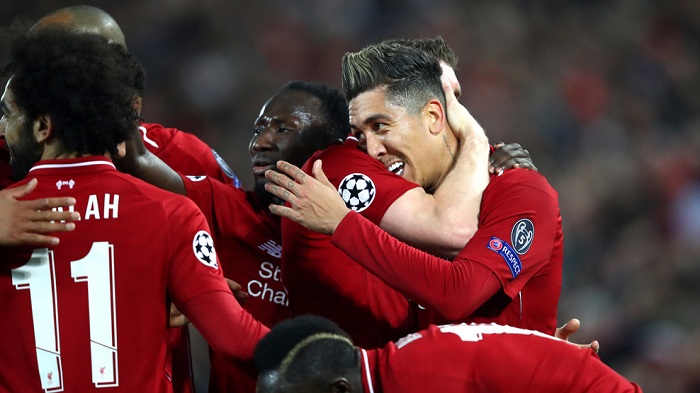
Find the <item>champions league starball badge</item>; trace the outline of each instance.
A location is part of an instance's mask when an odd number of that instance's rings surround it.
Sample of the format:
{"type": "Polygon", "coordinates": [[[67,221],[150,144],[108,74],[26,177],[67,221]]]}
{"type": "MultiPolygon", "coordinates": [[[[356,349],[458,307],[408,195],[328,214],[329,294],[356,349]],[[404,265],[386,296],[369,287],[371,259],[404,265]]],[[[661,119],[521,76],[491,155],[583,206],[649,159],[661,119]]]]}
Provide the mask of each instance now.
{"type": "Polygon", "coordinates": [[[193,240],[193,250],[196,258],[205,265],[213,268],[218,269],[218,265],[212,237],[205,231],[199,231],[195,236],[193,240]]]}
{"type": "Polygon", "coordinates": [[[338,189],[338,192],[348,208],[356,212],[360,212],[366,209],[370,206],[374,199],[376,191],[375,185],[369,177],[360,173],[354,173],[345,177],[341,182],[338,189]]]}

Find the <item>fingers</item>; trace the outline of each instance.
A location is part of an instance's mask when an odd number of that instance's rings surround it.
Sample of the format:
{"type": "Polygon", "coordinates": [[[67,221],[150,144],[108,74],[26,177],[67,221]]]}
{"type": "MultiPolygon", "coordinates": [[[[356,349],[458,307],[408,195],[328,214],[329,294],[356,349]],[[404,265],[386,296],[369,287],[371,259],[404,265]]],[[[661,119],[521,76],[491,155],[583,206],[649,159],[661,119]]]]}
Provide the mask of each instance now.
{"type": "Polygon", "coordinates": [[[312,171],[313,175],[319,182],[325,186],[336,190],[332,183],[329,180],[325,174],[322,168],[322,160],[316,160],[313,165],[312,171]]]}
{"type": "Polygon", "coordinates": [[[566,323],[561,327],[556,330],[555,337],[557,337],[564,340],[568,340],[569,336],[575,333],[579,330],[580,326],[580,322],[577,318],[573,318],[566,323]]]}
{"type": "Polygon", "coordinates": [[[10,197],[15,199],[20,198],[27,195],[33,191],[36,187],[38,183],[37,179],[33,177],[28,183],[24,185],[10,190],[10,197]]]}
{"type": "Polygon", "coordinates": [[[490,173],[495,173],[500,172],[507,169],[518,168],[526,169],[536,171],[538,171],[537,167],[533,164],[531,160],[523,158],[511,158],[504,161],[496,160],[492,162],[490,160],[489,169],[488,167],[490,173]]]}
{"type": "MultiPolygon", "coordinates": [[[[298,223],[300,223],[301,218],[298,212],[293,209],[283,205],[271,204],[268,209],[274,214],[279,216],[288,218],[298,223]]],[[[266,184],[266,189],[268,188],[269,184],[266,184]]]]}
{"type": "Polygon", "coordinates": [[[232,293],[236,293],[234,292],[239,291],[242,289],[241,285],[236,282],[236,281],[226,278],[225,279],[232,293]]]}
{"type": "MultiPolygon", "coordinates": [[[[23,233],[18,235],[16,239],[17,240],[12,243],[17,245],[22,244],[29,244],[39,246],[54,246],[59,244],[61,240],[57,237],[53,236],[42,235],[37,233],[23,233]]],[[[60,231],[66,231],[65,229],[60,231]]]]}
{"type": "Polygon", "coordinates": [[[277,167],[284,173],[285,173],[297,181],[301,184],[304,184],[304,181],[307,175],[298,167],[288,162],[281,160],[277,162],[277,167]]]}
{"type": "Polygon", "coordinates": [[[241,305],[245,305],[246,302],[249,296],[247,292],[243,291],[241,285],[231,279],[225,278],[226,281],[231,291],[236,299],[241,305]]]}

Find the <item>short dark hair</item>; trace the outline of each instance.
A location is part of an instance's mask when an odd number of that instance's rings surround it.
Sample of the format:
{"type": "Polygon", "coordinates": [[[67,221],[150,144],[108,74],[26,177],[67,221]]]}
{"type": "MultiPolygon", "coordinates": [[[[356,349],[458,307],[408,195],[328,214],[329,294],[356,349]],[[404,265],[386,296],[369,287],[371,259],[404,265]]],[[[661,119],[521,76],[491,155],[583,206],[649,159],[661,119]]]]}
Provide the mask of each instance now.
{"type": "Polygon", "coordinates": [[[431,55],[444,62],[451,67],[454,68],[458,65],[458,57],[454,51],[440,35],[433,38],[423,38],[413,39],[409,38],[389,39],[382,42],[389,44],[394,43],[419,49],[431,55]]]}
{"type": "Polygon", "coordinates": [[[415,114],[419,112],[430,99],[437,99],[445,106],[445,97],[441,81],[442,71],[437,58],[419,49],[394,42],[371,45],[357,52],[346,53],[342,60],[342,85],[346,99],[350,101],[361,93],[381,87],[385,88],[387,100],[405,108],[411,113],[415,114]]]}
{"type": "Polygon", "coordinates": [[[318,98],[321,104],[321,108],[325,117],[324,122],[327,127],[327,136],[331,139],[344,139],[349,133],[349,111],[347,102],[342,94],[339,90],[325,84],[317,82],[299,81],[298,80],[288,82],[282,87],[281,91],[290,90],[302,91],[318,98]]]}
{"type": "Polygon", "coordinates": [[[327,376],[330,372],[335,375],[351,372],[359,365],[358,352],[347,333],[334,323],[322,317],[311,315],[303,315],[279,323],[259,342],[255,349],[254,358],[258,373],[262,374],[276,371],[288,387],[295,386],[314,386],[323,389],[327,384],[327,376]]]}
{"type": "Polygon", "coordinates": [[[258,373],[278,369],[283,360],[296,345],[310,336],[321,333],[330,333],[350,339],[347,333],[341,329],[338,325],[323,317],[311,315],[303,315],[283,321],[274,326],[270,333],[263,337],[257,345],[254,354],[254,360],[258,373]]]}
{"type": "Polygon", "coordinates": [[[358,351],[347,334],[336,324],[322,317],[310,315],[303,315],[279,323],[257,344],[254,355],[255,366],[260,374],[272,371],[278,371],[288,386],[298,385],[323,387],[327,382],[324,377],[328,373],[343,373],[351,370],[358,365],[358,351]]]}
{"type": "Polygon", "coordinates": [[[126,140],[138,126],[138,115],[134,105],[134,98],[145,85],[145,73],[142,66],[123,46],[109,43],[107,39],[95,34],[78,34],[61,29],[44,29],[26,34],[15,35],[11,44],[10,61],[3,70],[3,74],[12,76],[10,87],[18,107],[30,120],[46,114],[51,118],[55,134],[70,151],[80,154],[117,154],[117,144],[126,140]]]}

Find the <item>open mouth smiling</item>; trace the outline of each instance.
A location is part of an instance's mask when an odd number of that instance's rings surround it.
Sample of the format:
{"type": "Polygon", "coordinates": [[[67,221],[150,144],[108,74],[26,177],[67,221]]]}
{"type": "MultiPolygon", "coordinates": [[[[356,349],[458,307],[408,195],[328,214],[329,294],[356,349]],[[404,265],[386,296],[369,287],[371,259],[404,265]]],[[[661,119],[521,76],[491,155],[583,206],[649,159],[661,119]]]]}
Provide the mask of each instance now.
{"type": "Polygon", "coordinates": [[[401,161],[396,161],[387,167],[388,170],[393,173],[400,176],[402,175],[404,168],[405,162],[401,161]]]}

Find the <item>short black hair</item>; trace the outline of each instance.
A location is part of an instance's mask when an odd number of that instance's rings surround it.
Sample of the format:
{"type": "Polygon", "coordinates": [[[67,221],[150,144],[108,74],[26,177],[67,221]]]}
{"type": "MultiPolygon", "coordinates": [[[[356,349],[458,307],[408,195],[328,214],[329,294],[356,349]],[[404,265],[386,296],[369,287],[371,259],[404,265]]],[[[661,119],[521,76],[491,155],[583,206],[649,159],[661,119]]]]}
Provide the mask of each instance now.
{"type": "Polygon", "coordinates": [[[430,99],[438,99],[444,107],[446,102],[441,80],[442,70],[436,57],[420,49],[393,42],[370,45],[357,52],[349,52],[344,55],[342,61],[342,85],[346,100],[350,101],[362,93],[378,88],[384,88],[387,100],[406,109],[410,113],[417,114],[430,99]]]}
{"type": "Polygon", "coordinates": [[[310,315],[305,315],[278,323],[258,344],[254,354],[255,365],[261,375],[276,370],[286,386],[295,389],[302,389],[306,387],[312,387],[320,389],[327,387],[328,375],[341,375],[353,372],[359,365],[359,353],[349,337],[338,325],[322,317],[310,315]]]}
{"type": "Polygon", "coordinates": [[[344,337],[350,340],[349,335],[333,322],[325,318],[309,314],[300,316],[283,321],[274,326],[271,331],[260,340],[256,347],[254,355],[254,359],[256,367],[259,373],[278,369],[283,360],[295,346],[305,339],[313,335],[323,333],[328,333],[344,337]]]}
{"type": "Polygon", "coordinates": [[[347,102],[341,92],[337,89],[322,83],[296,80],[288,82],[282,87],[281,91],[290,90],[302,91],[318,98],[321,104],[321,108],[325,117],[325,122],[327,127],[327,137],[330,139],[343,139],[348,136],[350,131],[349,122],[349,111],[347,102]]]}
{"type": "Polygon", "coordinates": [[[145,86],[145,73],[141,64],[122,45],[112,44],[104,37],[94,34],[78,34],[61,29],[42,29],[25,34],[16,34],[12,37],[9,63],[3,69],[4,76],[11,76],[10,88],[18,107],[30,120],[46,114],[51,119],[56,137],[61,140],[67,150],[80,154],[102,155],[106,153],[117,154],[117,144],[128,139],[138,126],[138,116],[133,100],[145,86]]]}

